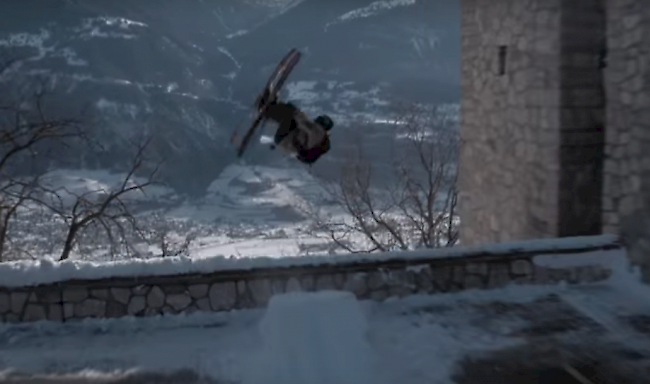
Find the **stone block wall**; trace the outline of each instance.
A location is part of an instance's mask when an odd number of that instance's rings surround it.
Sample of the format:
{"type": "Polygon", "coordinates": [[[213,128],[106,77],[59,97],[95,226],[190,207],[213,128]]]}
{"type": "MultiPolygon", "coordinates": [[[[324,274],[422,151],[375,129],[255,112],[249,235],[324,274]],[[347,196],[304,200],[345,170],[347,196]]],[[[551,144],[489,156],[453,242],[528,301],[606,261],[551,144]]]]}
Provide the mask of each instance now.
{"type": "Polygon", "coordinates": [[[608,47],[607,66],[605,71],[607,102],[606,155],[604,178],[605,178],[603,200],[604,218],[604,231],[608,233],[621,233],[628,248],[631,259],[643,267],[647,280],[650,281],[650,20],[650,4],[642,1],[622,0],[607,0],[607,37],[608,47]]]}
{"type": "Polygon", "coordinates": [[[638,0],[510,0],[498,1],[462,0],[462,94],[460,185],[461,242],[465,245],[532,238],[613,233],[623,235],[633,261],[650,268],[650,183],[650,3],[638,0]],[[507,46],[506,72],[503,76],[494,70],[499,59],[497,52],[502,45],[507,46]]]}
{"type": "Polygon", "coordinates": [[[224,311],[265,306],[273,294],[293,291],[346,290],[354,293],[361,299],[383,300],[391,297],[415,294],[430,294],[463,290],[496,288],[509,284],[549,284],[565,281],[572,283],[602,281],[612,274],[612,267],[594,262],[588,252],[621,248],[615,240],[597,240],[591,243],[560,246],[552,242],[532,247],[522,244],[505,247],[434,250],[429,254],[416,258],[406,253],[402,256],[359,261],[352,258],[346,262],[324,265],[273,266],[246,270],[224,270],[207,273],[193,273],[173,275],[104,278],[91,280],[69,280],[33,286],[15,287],[0,286],[0,322],[28,322],[41,320],[66,321],[88,318],[117,318],[125,316],[150,316],[162,314],[189,313],[197,311],[224,311]],[[556,267],[536,262],[538,257],[571,254],[579,258],[584,256],[584,262],[556,267]]]}
{"type": "Polygon", "coordinates": [[[459,206],[462,223],[461,242],[466,245],[534,238],[554,237],[557,233],[558,218],[560,122],[559,106],[561,102],[560,72],[561,32],[561,0],[462,0],[462,49],[461,154],[459,170],[460,195],[459,206]]]}

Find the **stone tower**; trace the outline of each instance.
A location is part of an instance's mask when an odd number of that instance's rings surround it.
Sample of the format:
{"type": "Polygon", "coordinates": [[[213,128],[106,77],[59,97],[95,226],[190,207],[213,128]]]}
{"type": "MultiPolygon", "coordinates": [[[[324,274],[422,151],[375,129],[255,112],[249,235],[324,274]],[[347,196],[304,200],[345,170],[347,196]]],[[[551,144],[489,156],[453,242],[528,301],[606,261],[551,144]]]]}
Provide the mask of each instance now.
{"type": "Polygon", "coordinates": [[[628,254],[634,262],[642,267],[646,281],[650,282],[650,2],[642,0],[607,0],[607,34],[608,56],[605,78],[607,110],[606,139],[606,155],[604,175],[603,204],[603,232],[621,234],[628,249],[628,254]]]}
{"type": "Polygon", "coordinates": [[[603,228],[603,208],[602,201],[606,114],[604,69],[606,65],[606,0],[462,0],[462,79],[461,156],[459,170],[461,227],[461,240],[464,245],[534,238],[598,234],[603,228]]]}

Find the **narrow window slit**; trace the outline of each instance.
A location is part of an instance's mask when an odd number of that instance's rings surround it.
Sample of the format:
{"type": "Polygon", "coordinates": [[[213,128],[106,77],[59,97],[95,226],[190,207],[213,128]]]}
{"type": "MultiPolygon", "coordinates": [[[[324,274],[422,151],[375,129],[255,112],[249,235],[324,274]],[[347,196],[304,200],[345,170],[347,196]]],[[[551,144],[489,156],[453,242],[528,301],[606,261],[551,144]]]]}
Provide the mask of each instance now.
{"type": "Polygon", "coordinates": [[[501,45],[498,49],[498,75],[501,76],[505,75],[506,71],[507,53],[507,46],[505,45],[501,45]]]}

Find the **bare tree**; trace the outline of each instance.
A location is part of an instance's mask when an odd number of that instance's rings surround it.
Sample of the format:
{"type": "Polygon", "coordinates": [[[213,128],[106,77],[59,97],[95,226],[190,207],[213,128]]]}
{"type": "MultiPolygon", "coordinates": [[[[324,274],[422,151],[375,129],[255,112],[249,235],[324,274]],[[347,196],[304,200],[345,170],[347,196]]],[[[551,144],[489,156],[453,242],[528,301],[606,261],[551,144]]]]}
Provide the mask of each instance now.
{"type": "Polygon", "coordinates": [[[189,248],[198,236],[197,229],[191,228],[191,224],[181,221],[170,220],[159,213],[154,213],[147,218],[148,224],[146,228],[146,239],[148,243],[157,247],[161,250],[158,256],[162,257],[181,256],[189,256],[189,248]],[[179,234],[184,232],[184,236],[179,234]]]}
{"type": "Polygon", "coordinates": [[[64,237],[59,260],[66,260],[77,245],[80,252],[87,250],[96,251],[99,240],[109,240],[100,245],[110,244],[110,253],[114,256],[119,250],[131,252],[130,242],[144,239],[144,233],[137,227],[137,223],[128,203],[128,198],[152,183],[160,164],[148,168],[144,153],[151,140],[136,145],[135,155],[126,176],[118,186],[79,193],[62,187],[53,187],[46,182],[44,165],[58,145],[70,148],[72,144],[82,144],[73,149],[92,147],[101,149],[102,145],[91,138],[88,123],[82,125],[80,119],[54,118],[51,105],[45,105],[52,88],[52,83],[47,79],[30,78],[25,81],[13,70],[19,67],[23,59],[8,50],[2,49],[0,53],[0,85],[3,89],[0,93],[0,262],[7,260],[9,248],[14,253],[17,244],[26,243],[16,235],[25,230],[23,220],[33,221],[35,215],[60,219],[53,222],[53,232],[49,232],[47,237],[64,237]],[[136,172],[150,172],[144,182],[135,177],[136,172]]]}
{"type": "MultiPolygon", "coordinates": [[[[46,82],[37,82],[33,93],[24,98],[18,97],[8,100],[0,100],[0,261],[6,260],[6,245],[9,240],[9,229],[13,220],[20,209],[32,196],[38,183],[36,177],[18,176],[17,169],[19,164],[25,164],[38,158],[42,159],[44,151],[53,144],[62,145],[69,145],[71,140],[85,137],[85,132],[78,120],[61,118],[47,118],[45,110],[45,102],[48,88],[46,82]]],[[[0,64],[0,79],[15,65],[20,62],[20,58],[2,57],[0,64]]]]}
{"type": "Polygon", "coordinates": [[[41,183],[40,188],[43,192],[38,199],[31,199],[49,208],[53,213],[64,221],[67,229],[59,261],[68,259],[73,249],[78,243],[78,239],[84,230],[94,230],[94,234],[100,232],[105,235],[111,248],[111,253],[113,257],[120,246],[129,248],[129,239],[133,233],[143,233],[137,225],[137,221],[128,204],[128,199],[135,192],[145,193],[144,189],[154,183],[154,179],[158,172],[160,163],[148,167],[145,151],[151,140],[149,139],[138,145],[134,157],[126,174],[119,184],[113,188],[105,188],[77,193],[71,191],[65,187],[51,188],[41,183]],[[137,171],[147,171],[147,177],[139,180],[136,176],[137,171]]]}
{"type": "Polygon", "coordinates": [[[70,119],[50,119],[46,118],[43,108],[46,89],[38,89],[33,96],[34,105],[0,105],[0,112],[2,116],[0,123],[0,176],[3,176],[10,161],[15,159],[24,154],[34,157],[38,155],[39,144],[48,141],[54,141],[62,145],[67,145],[66,139],[79,138],[84,137],[84,132],[78,120],[70,119]]]}
{"type": "Polygon", "coordinates": [[[456,165],[458,150],[458,136],[455,127],[435,110],[419,106],[401,107],[401,113],[395,121],[396,130],[394,144],[387,155],[391,157],[388,167],[391,171],[374,178],[377,169],[366,155],[362,139],[343,158],[340,176],[335,182],[324,182],[325,197],[333,206],[326,209],[311,207],[307,213],[313,220],[312,232],[326,235],[338,247],[352,253],[382,251],[423,247],[430,248],[454,245],[458,239],[457,219],[455,210],[457,201],[456,178],[456,165]],[[332,208],[337,209],[344,214],[331,214],[332,208]],[[377,179],[391,179],[382,185],[377,179]]]}

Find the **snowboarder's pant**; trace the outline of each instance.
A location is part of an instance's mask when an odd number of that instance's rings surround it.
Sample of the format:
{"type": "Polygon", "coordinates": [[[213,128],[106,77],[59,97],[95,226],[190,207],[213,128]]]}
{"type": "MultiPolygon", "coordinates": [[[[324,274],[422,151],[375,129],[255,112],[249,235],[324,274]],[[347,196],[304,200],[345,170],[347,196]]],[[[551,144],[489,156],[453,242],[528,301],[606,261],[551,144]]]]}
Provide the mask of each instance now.
{"type": "Polygon", "coordinates": [[[316,162],[321,156],[329,151],[330,147],[330,143],[329,136],[324,128],[311,121],[305,116],[301,114],[295,114],[296,118],[279,121],[279,126],[274,137],[274,143],[287,152],[293,154],[302,162],[310,165],[316,162]]]}
{"type": "Polygon", "coordinates": [[[330,143],[329,136],[325,136],[323,142],[319,145],[307,150],[303,150],[298,153],[297,159],[306,164],[312,165],[314,163],[323,155],[329,151],[330,147],[330,143]]]}

